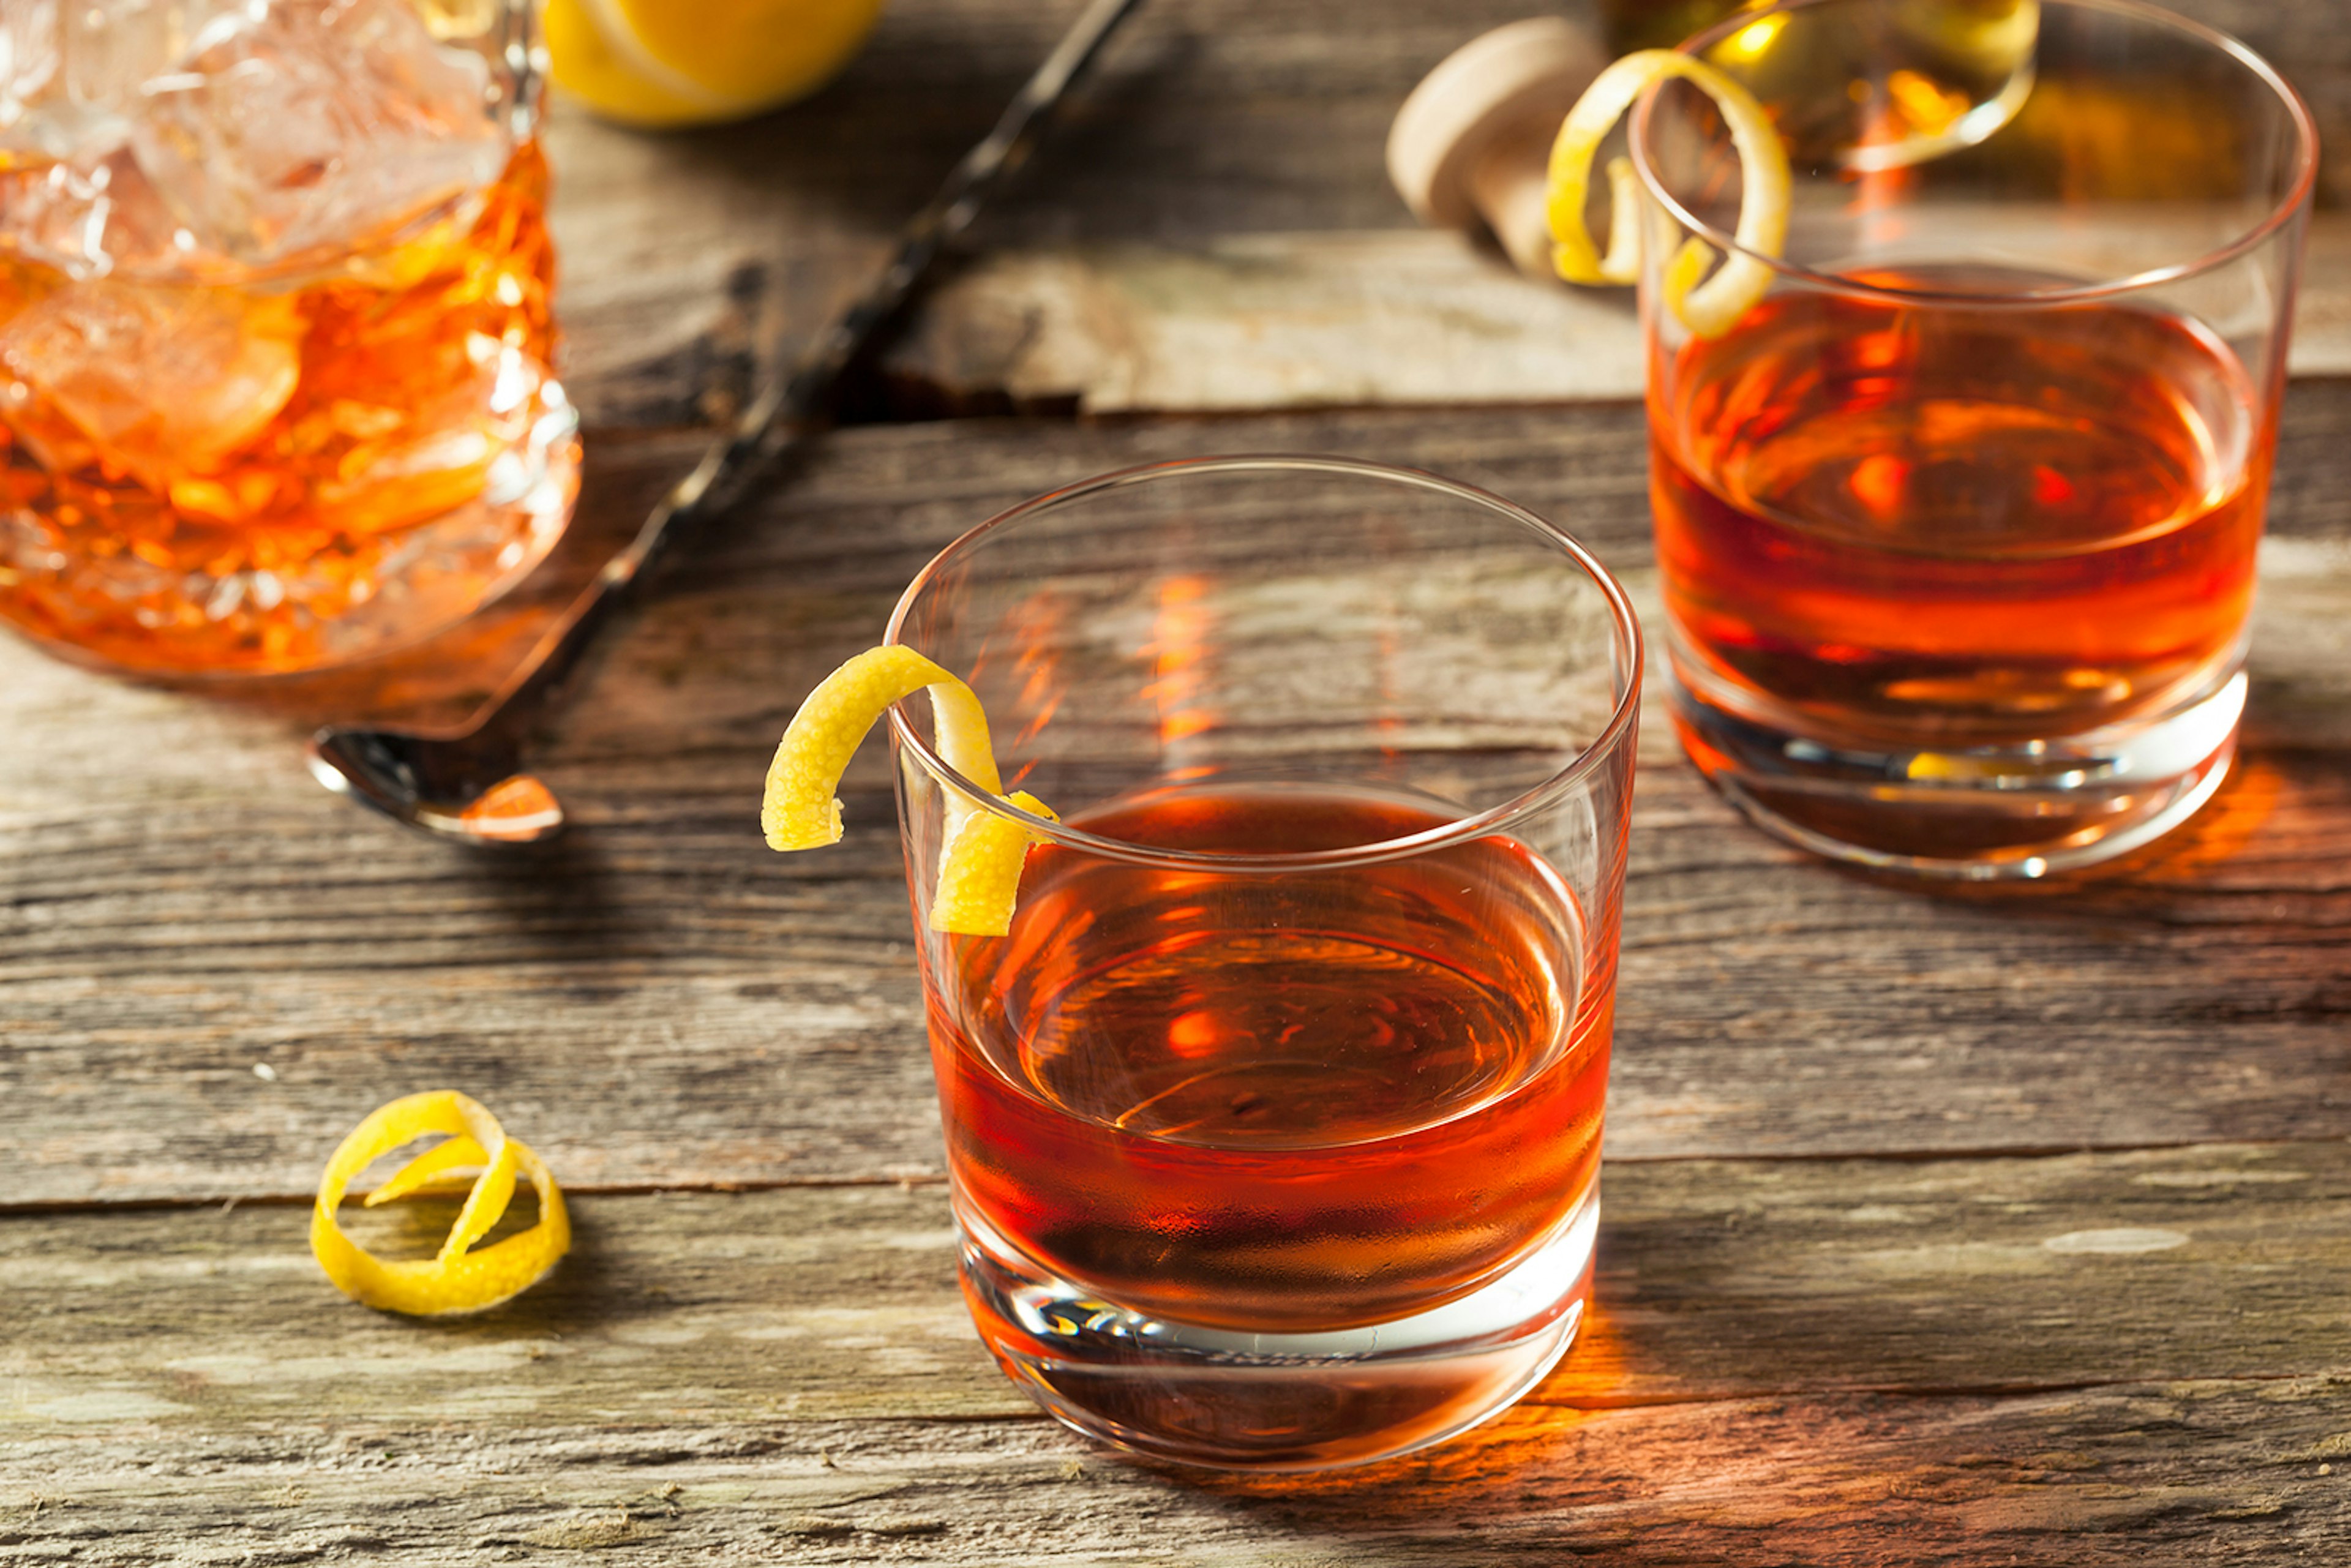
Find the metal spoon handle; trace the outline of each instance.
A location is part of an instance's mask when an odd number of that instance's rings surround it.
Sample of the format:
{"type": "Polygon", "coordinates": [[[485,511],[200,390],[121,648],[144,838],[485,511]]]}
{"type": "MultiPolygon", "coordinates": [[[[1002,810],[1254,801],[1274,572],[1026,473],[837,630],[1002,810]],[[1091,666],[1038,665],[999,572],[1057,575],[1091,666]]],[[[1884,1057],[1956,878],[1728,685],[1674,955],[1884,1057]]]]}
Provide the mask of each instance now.
{"type": "Polygon", "coordinates": [[[1140,0],[1093,0],[1000,114],[992,131],[964,155],[933,197],[904,227],[894,256],[868,289],[832,321],[787,375],[769,382],[692,469],[653,508],[631,543],[612,557],[465,726],[474,731],[517,722],[562,682],[633,586],[687,524],[725,510],[756,474],[819,425],[840,377],[883,324],[901,310],[946,248],[966,232],[1000,185],[1026,159],[1067,91],[1140,0]]]}

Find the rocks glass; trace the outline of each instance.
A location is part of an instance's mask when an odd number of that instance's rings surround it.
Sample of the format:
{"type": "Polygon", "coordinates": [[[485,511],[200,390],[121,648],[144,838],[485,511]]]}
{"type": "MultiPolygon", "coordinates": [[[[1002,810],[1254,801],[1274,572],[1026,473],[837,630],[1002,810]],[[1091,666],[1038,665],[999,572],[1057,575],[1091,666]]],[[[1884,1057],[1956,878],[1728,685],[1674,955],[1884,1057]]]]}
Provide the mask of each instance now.
{"type": "Polygon", "coordinates": [[[893,710],[901,814],[968,1301],[984,1339],[1012,1379],[1070,1426],[1131,1448],[1200,1465],[1302,1469],[1364,1461],[1441,1439],[1507,1406],[1554,1364],[1580,1322],[1590,1275],[1640,670],[1639,629],[1617,584],[1573,540],[1517,506],[1427,475],[1337,459],[1270,457],[1170,463],[1090,480],[1018,507],[952,544],[904,593],[888,635],[967,675],[990,713],[1004,779],[1061,813],[1029,852],[1008,936],[980,938],[932,932],[928,910],[948,821],[1012,809],[955,773],[932,747],[926,704],[893,710]]]}
{"type": "Polygon", "coordinates": [[[1978,879],[2032,877],[2109,858],[2183,821],[2222,781],[2245,698],[2244,643],[2316,147],[2310,115],[2273,68],[2224,35],[2129,0],[1802,0],[1732,18],[1686,45],[1750,87],[1785,141],[1796,177],[1790,236],[1761,299],[1720,337],[1698,338],[1661,300],[1662,268],[1692,237],[1725,255],[1740,180],[1711,102],[1671,83],[1635,109],[1628,141],[1645,194],[1644,281],[1654,503],[1678,727],[1692,759],[1758,824],[1820,853],[1897,871],[1978,879]]]}

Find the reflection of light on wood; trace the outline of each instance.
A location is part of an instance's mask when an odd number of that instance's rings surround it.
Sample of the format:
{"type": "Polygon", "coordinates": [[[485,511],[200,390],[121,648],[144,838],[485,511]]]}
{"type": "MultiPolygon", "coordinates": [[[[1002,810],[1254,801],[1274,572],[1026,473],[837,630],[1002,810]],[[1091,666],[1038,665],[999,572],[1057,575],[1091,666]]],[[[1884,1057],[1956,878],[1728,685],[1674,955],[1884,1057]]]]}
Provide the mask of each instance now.
{"type": "Polygon", "coordinates": [[[1205,645],[1214,615],[1205,601],[1206,579],[1189,574],[1166,577],[1159,583],[1152,639],[1142,652],[1154,663],[1154,678],[1144,690],[1157,710],[1157,736],[1163,749],[1171,749],[1188,737],[1210,729],[1221,721],[1221,714],[1201,700],[1206,689],[1205,645]]]}
{"type": "Polygon", "coordinates": [[[2116,901],[2134,917],[2170,917],[2172,892],[2196,895],[2243,889],[2249,883],[2281,895],[2297,884],[2278,876],[2280,864],[2306,865],[2307,843],[2298,836],[2314,808],[2307,787],[2290,778],[2277,761],[2240,752],[2227,779],[2202,809],[2172,832],[2113,860],[2067,874],[2029,883],[1952,884],[1932,890],[1938,898],[1996,904],[2035,899],[2064,900],[2085,895],[2116,901]]]}
{"type": "Polygon", "coordinates": [[[1070,603],[1064,592],[1048,588],[1028,597],[1014,618],[1016,651],[1021,681],[1012,711],[1022,719],[1005,745],[1007,789],[1021,787],[1038,765],[1038,758],[1029,751],[1059,710],[1068,687],[1060,664],[1070,603]]]}
{"type": "Polygon", "coordinates": [[[2139,853],[2115,863],[2147,882],[2193,882],[2246,852],[2288,802],[2286,779],[2273,762],[2240,754],[2227,780],[2202,810],[2179,828],[2139,853]]]}
{"type": "MultiPolygon", "coordinates": [[[[1584,1315],[1570,1354],[1545,1378],[1533,1397],[1542,1405],[1579,1410],[1611,1407],[1626,1402],[1625,1391],[1642,1382],[1633,1365],[1635,1344],[1627,1340],[1624,1327],[1604,1310],[1596,1291],[1586,1303],[1584,1315]]],[[[1643,1373],[1654,1373],[1658,1369],[1642,1368],[1643,1373]]]]}
{"type": "Polygon", "coordinates": [[[1379,741],[1379,753],[1384,764],[1394,765],[1401,756],[1405,727],[1402,713],[1402,695],[1395,673],[1401,651],[1391,604],[1382,603],[1383,616],[1376,640],[1380,706],[1373,724],[1379,741]]]}
{"type": "MultiPolygon", "coordinates": [[[[1866,238],[1890,239],[1902,226],[1898,209],[1917,181],[1916,170],[1909,167],[1860,169],[1848,173],[1855,187],[1847,210],[1855,216],[1878,220],[1866,238]]],[[[1895,146],[1910,139],[1918,132],[1903,106],[1892,94],[1890,81],[1883,88],[1857,78],[1850,86],[1856,102],[1864,104],[1862,131],[1854,143],[1856,150],[1895,146]]]]}
{"type": "MultiPolygon", "coordinates": [[[[1360,1530],[1372,1519],[1406,1522],[1428,1495],[1444,1495],[1467,1516],[1489,1504],[1496,1512],[1527,1505],[1530,1487],[1555,1485],[1557,1477],[1577,1473],[1572,1458],[1583,1427],[1610,1417],[1589,1411],[1549,1406],[1539,1396],[1437,1447],[1353,1469],[1307,1474],[1202,1473],[1187,1481],[1209,1494],[1280,1501],[1331,1528],[1343,1520],[1345,1528],[1360,1530]]],[[[1620,1447],[1641,1441],[1637,1430],[1611,1430],[1609,1438],[1620,1447]]],[[[1667,1445],[1652,1437],[1641,1458],[1654,1467],[1667,1445]]],[[[1605,1506],[1623,1507],[1621,1498],[1611,1498],[1605,1506]]],[[[1506,1552],[1494,1560],[1511,1561],[1506,1552]]]]}

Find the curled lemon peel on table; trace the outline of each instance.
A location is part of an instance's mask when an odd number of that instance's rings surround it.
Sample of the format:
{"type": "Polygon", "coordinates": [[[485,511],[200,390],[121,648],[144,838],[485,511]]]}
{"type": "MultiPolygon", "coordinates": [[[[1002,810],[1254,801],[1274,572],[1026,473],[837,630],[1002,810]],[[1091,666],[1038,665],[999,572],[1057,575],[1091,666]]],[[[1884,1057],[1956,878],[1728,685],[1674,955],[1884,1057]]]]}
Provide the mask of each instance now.
{"type": "Polygon", "coordinates": [[[1552,149],[1547,177],[1547,208],[1557,272],[1568,281],[1589,284],[1636,282],[1639,275],[1641,218],[1636,178],[1628,159],[1619,155],[1606,165],[1612,203],[1608,251],[1602,255],[1584,224],[1583,214],[1597,147],[1645,89],[1668,78],[1680,77],[1705,91],[1723,113],[1742,166],[1742,197],[1734,236],[1746,254],[1733,254],[1708,278],[1717,251],[1698,236],[1687,237],[1666,265],[1659,284],[1665,306],[1691,331],[1703,339],[1720,336],[1764,296],[1772,272],[1757,256],[1778,256],[1786,239],[1792,175],[1779,134],[1756,99],[1741,84],[1703,59],[1677,50],[1652,49],[1624,56],[1596,76],[1563,120],[1552,149]]]}
{"type": "MultiPolygon", "coordinates": [[[[937,750],[946,765],[996,799],[1033,817],[1057,821],[1051,811],[1025,790],[1005,795],[983,707],[967,683],[911,648],[893,645],[871,649],[841,664],[801,705],[780,740],[767,776],[760,819],[768,846],[786,852],[836,843],[842,836],[841,805],[833,792],[861,741],[892,705],[921,690],[929,690],[934,708],[937,750]]],[[[929,924],[943,933],[978,936],[1007,935],[1028,848],[1040,839],[1017,821],[997,816],[950,790],[946,792],[945,835],[929,924]]]]}
{"type": "Polygon", "coordinates": [[[410,1095],[377,1109],[346,1137],[328,1162],[317,1193],[310,1232],[311,1249],[329,1280],[348,1296],[368,1306],[411,1315],[437,1316],[479,1312],[505,1301],[540,1280],[569,1249],[571,1233],[561,1192],[545,1166],[526,1145],[507,1136],[496,1119],[478,1103],[452,1090],[410,1095]],[[420,1155],[365,1197],[371,1208],[478,1166],[460,1214],[435,1258],[386,1262],[369,1253],[342,1232],[337,1214],[350,1183],[382,1154],[434,1132],[451,1135],[420,1155]],[[538,1193],[540,1217],[532,1228],[484,1248],[474,1246],[496,1225],[509,1205],[518,1179],[528,1179],[538,1193]]]}

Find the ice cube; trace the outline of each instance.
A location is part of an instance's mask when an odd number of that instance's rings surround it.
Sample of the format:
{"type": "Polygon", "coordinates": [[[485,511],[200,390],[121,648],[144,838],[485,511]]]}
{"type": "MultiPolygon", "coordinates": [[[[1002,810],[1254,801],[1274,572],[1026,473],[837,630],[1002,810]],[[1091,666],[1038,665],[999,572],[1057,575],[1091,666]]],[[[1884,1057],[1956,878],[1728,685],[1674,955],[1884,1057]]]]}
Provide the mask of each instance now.
{"type": "Polygon", "coordinates": [[[23,121],[31,108],[56,78],[59,62],[57,0],[0,0],[0,131],[11,130],[23,121]]]}
{"type": "Polygon", "coordinates": [[[160,493],[180,477],[208,473],[258,435],[287,401],[298,382],[302,324],[289,296],[257,297],[224,289],[99,279],[68,284],[18,314],[0,332],[0,362],[25,391],[11,388],[10,404],[31,406],[26,392],[68,421],[101,455],[160,493]]]}
{"type": "Polygon", "coordinates": [[[89,277],[120,268],[151,276],[174,272],[190,258],[175,243],[179,224],[139,169],[126,146],[85,167],[70,160],[0,168],[0,232],[6,248],[28,259],[57,267],[71,277],[89,277]]]}
{"type": "Polygon", "coordinates": [[[139,167],[200,251],[251,265],[272,265],[321,248],[356,246],[386,235],[428,210],[489,185],[509,155],[507,131],[491,114],[487,69],[479,56],[437,45],[410,0],[251,0],[210,20],[172,68],[147,79],[130,138],[139,167]]]}
{"type": "Polygon", "coordinates": [[[169,263],[176,222],[148,189],[129,152],[132,117],[141,105],[139,87],[183,52],[212,0],[110,0],[106,4],[59,4],[57,0],[0,0],[0,233],[11,249],[83,277],[103,272],[127,256],[169,263]]]}
{"type": "Polygon", "coordinates": [[[484,57],[461,47],[437,44],[424,18],[404,0],[0,0],[0,243],[84,278],[120,270],[153,277],[266,267],[381,238],[428,210],[489,184],[511,151],[484,57]]]}
{"type": "Polygon", "coordinates": [[[57,6],[64,96],[68,104],[89,106],[127,116],[136,111],[144,85],[189,52],[197,35],[230,0],[65,0],[57,6]]]}
{"type": "Polygon", "coordinates": [[[185,55],[198,33],[225,0],[0,0],[0,144],[16,160],[68,161],[86,173],[109,153],[127,143],[145,83],[185,55]]]}

